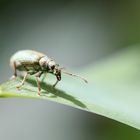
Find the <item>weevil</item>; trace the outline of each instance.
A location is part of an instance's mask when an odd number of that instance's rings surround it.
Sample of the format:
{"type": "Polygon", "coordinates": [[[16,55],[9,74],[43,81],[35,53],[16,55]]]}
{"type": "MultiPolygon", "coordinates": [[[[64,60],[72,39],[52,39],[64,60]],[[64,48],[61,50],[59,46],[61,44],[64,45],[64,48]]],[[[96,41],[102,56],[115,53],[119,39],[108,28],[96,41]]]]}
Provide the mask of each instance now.
{"type": "Polygon", "coordinates": [[[87,80],[80,76],[75,74],[70,73],[66,71],[57,64],[56,64],[54,60],[50,58],[46,55],[42,53],[36,51],[30,50],[22,50],[17,52],[11,57],[10,62],[10,64],[14,74],[13,73],[12,79],[17,77],[17,70],[20,71],[25,72],[25,74],[21,83],[19,86],[17,86],[18,89],[22,87],[24,84],[26,80],[28,75],[34,75],[36,78],[38,89],[38,95],[40,95],[41,89],[40,85],[40,81],[39,79],[43,73],[50,73],[56,76],[56,80],[57,79],[53,86],[54,88],[61,79],[61,72],[62,72],[69,75],[81,78],[83,80],[87,83],[87,80]]]}

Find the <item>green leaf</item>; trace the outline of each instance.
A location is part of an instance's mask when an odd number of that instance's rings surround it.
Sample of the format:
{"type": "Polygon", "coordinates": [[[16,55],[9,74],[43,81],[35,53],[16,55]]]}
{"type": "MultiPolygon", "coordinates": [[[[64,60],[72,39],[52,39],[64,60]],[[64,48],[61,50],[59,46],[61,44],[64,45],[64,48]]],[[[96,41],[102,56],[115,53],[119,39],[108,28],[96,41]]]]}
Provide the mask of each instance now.
{"type": "Polygon", "coordinates": [[[19,77],[14,80],[10,80],[0,85],[0,97],[21,97],[30,98],[45,99],[68,105],[105,116],[139,129],[140,129],[140,108],[139,110],[140,104],[140,47],[134,46],[127,49],[122,50],[122,51],[111,56],[97,63],[95,63],[81,71],[78,71],[79,74],[82,75],[88,79],[89,83],[87,84],[75,78],[63,75],[62,80],[54,90],[51,83],[55,81],[51,75],[47,76],[44,81],[41,82],[41,96],[37,96],[37,85],[34,76],[29,76],[25,84],[21,90],[17,90],[16,86],[20,84],[21,80],[21,77],[19,77]]]}

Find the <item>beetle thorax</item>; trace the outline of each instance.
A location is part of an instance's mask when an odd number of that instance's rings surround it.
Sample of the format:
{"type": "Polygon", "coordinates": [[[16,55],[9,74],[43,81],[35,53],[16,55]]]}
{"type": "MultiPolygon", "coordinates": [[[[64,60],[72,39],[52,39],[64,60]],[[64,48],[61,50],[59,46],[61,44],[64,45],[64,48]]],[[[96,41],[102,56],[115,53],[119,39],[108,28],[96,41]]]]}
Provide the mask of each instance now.
{"type": "Polygon", "coordinates": [[[46,56],[42,57],[39,61],[39,65],[43,68],[47,68],[48,63],[48,59],[50,59],[46,56]]]}
{"type": "Polygon", "coordinates": [[[46,56],[42,57],[39,61],[39,65],[43,68],[42,69],[46,70],[45,69],[51,72],[52,71],[54,70],[56,64],[55,61],[50,58],[49,58],[46,56]]]}

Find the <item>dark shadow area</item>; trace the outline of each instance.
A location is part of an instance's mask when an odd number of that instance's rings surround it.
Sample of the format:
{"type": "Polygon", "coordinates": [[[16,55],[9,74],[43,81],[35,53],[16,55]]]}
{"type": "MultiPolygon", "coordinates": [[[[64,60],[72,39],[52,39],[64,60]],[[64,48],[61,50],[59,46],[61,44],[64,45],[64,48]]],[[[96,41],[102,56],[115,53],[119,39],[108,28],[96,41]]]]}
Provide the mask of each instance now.
{"type": "MultiPolygon", "coordinates": [[[[60,97],[65,99],[66,100],[67,100],[78,106],[82,108],[86,108],[86,105],[81,102],[72,96],[67,94],[65,94],[67,93],[59,89],[51,87],[53,86],[45,83],[46,82],[41,82],[41,89],[43,89],[42,93],[41,91],[41,95],[42,97],[44,93],[44,97],[46,94],[52,93],[54,95],[50,96],[48,96],[46,97],[53,98],[60,97]]],[[[37,87],[37,84],[35,80],[33,79],[28,79],[25,81],[35,87],[37,87]]]]}

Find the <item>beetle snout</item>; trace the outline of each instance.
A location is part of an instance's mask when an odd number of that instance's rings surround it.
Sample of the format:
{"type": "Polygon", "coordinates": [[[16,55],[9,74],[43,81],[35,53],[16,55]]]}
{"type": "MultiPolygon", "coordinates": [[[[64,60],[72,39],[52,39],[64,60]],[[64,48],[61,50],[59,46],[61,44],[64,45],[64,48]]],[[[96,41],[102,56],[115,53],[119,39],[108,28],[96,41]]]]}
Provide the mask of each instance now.
{"type": "Polygon", "coordinates": [[[58,70],[55,75],[56,75],[57,78],[60,82],[61,78],[61,72],[62,71],[58,70]]]}
{"type": "Polygon", "coordinates": [[[57,79],[60,81],[61,80],[61,76],[59,75],[57,75],[57,79]]]}

